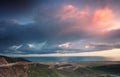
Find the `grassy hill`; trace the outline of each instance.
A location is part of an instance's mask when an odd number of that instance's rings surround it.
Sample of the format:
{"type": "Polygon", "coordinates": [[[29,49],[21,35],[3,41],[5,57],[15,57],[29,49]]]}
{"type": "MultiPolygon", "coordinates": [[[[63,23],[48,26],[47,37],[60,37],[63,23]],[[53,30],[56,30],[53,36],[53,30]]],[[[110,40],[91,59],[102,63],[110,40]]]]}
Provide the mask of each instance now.
{"type": "Polygon", "coordinates": [[[11,66],[6,66],[0,67],[0,77],[120,77],[120,64],[119,64],[120,62],[87,62],[71,63],[67,63],[69,62],[64,63],[60,62],[62,63],[58,63],[56,64],[55,62],[49,63],[50,62],[45,63],[41,62],[24,62],[26,63],[22,62],[27,60],[23,59],[17,59],[13,58],[5,57],[6,60],[10,62],[12,62],[21,61],[16,64],[11,66]]]}
{"type": "Polygon", "coordinates": [[[109,65],[103,65],[95,67],[92,67],[92,69],[103,71],[108,73],[120,75],[120,64],[111,64],[109,65]]]}
{"type": "Polygon", "coordinates": [[[7,61],[5,62],[11,63],[18,62],[22,61],[29,62],[29,61],[23,58],[14,58],[5,56],[1,56],[0,54],[0,59],[3,59],[7,61]]]}

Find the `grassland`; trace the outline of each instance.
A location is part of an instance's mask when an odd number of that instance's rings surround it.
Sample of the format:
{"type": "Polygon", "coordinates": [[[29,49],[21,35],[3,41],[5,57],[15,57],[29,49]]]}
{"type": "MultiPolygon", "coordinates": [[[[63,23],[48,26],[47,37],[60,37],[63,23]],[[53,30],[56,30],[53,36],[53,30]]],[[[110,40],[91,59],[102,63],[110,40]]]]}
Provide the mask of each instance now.
{"type": "MultiPolygon", "coordinates": [[[[120,64],[119,60],[118,62],[112,62],[108,61],[110,62],[105,61],[99,62],[30,62],[23,59],[17,60],[19,59],[14,59],[15,64],[14,64],[10,66],[9,66],[6,64],[2,64],[0,68],[0,77],[120,77],[120,64]],[[2,66],[3,65],[5,66],[2,66]]],[[[10,59],[10,61],[14,61],[12,60],[10,59]]],[[[5,56],[4,58],[6,58],[5,56]]],[[[7,58],[6,60],[8,60],[7,58]]],[[[8,64],[10,64],[9,62],[8,64]]]]}

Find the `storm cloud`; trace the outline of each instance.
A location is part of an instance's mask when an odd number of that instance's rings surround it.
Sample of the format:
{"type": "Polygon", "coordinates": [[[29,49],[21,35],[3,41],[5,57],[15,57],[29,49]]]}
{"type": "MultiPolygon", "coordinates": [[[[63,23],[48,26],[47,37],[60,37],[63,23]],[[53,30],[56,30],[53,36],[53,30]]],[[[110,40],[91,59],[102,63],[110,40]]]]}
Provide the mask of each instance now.
{"type": "Polygon", "coordinates": [[[117,6],[112,6],[116,4],[118,4],[112,0],[108,1],[109,0],[101,1],[96,1],[93,4],[93,0],[87,1],[82,1],[84,0],[78,1],[79,0],[72,1],[74,0],[67,1],[61,0],[63,1],[51,1],[53,0],[47,1],[49,0],[34,2],[33,0],[27,1],[28,0],[18,2],[16,2],[20,0],[9,0],[11,1],[6,0],[1,2],[5,5],[0,5],[1,6],[0,10],[1,12],[3,8],[4,9],[3,13],[5,13],[2,17],[2,14],[0,14],[0,43],[0,53],[9,53],[20,54],[39,53],[37,54],[46,53],[63,53],[81,52],[101,50],[107,50],[111,49],[118,48],[120,47],[120,38],[119,34],[120,34],[119,24],[118,19],[119,21],[118,14],[113,10],[116,10],[119,5],[117,6]],[[23,16],[27,15],[26,14],[30,15],[25,17],[31,17],[32,21],[29,21],[29,23],[25,24],[20,23],[18,20],[23,18],[22,22],[23,21],[27,21],[23,16]],[[14,14],[20,13],[16,10],[19,10],[23,13],[19,15],[17,19],[14,14]],[[6,4],[9,4],[10,7],[5,7],[6,4]],[[22,4],[27,8],[22,8],[22,4]],[[24,13],[24,11],[25,10],[28,12],[24,13]],[[12,13],[11,10],[15,10],[12,13]],[[6,11],[4,10],[8,10],[7,14],[6,11]],[[97,5],[97,7],[93,6],[97,5]],[[104,5],[104,7],[102,6],[100,5],[104,5]]]}

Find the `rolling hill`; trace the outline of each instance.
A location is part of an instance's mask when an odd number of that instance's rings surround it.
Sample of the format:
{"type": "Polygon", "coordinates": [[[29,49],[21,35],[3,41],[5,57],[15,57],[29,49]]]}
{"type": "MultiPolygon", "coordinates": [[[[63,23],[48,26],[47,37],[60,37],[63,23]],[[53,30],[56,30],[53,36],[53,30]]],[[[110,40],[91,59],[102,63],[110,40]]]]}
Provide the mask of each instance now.
{"type": "Polygon", "coordinates": [[[0,77],[120,77],[120,62],[73,62],[75,63],[69,62],[30,62],[27,60],[20,58],[12,58],[4,56],[0,56],[0,61],[4,63],[0,63],[0,77]]]}

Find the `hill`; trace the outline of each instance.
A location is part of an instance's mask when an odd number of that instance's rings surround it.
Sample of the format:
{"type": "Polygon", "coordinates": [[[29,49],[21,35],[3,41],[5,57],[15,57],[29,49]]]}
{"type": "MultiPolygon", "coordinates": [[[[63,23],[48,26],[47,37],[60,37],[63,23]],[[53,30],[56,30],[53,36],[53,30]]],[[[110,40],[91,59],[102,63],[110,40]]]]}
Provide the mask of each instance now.
{"type": "Polygon", "coordinates": [[[5,63],[6,61],[9,63],[1,64],[0,67],[0,77],[120,77],[120,72],[119,74],[120,68],[120,62],[78,62],[74,63],[68,62],[30,62],[24,59],[20,58],[16,59],[18,58],[13,58],[2,56],[0,58],[1,58],[5,60],[6,59],[5,63]]]}
{"type": "Polygon", "coordinates": [[[0,55],[0,64],[5,64],[10,63],[21,62],[21,61],[24,62],[30,62],[28,60],[21,58],[15,58],[4,56],[0,55]]]}

